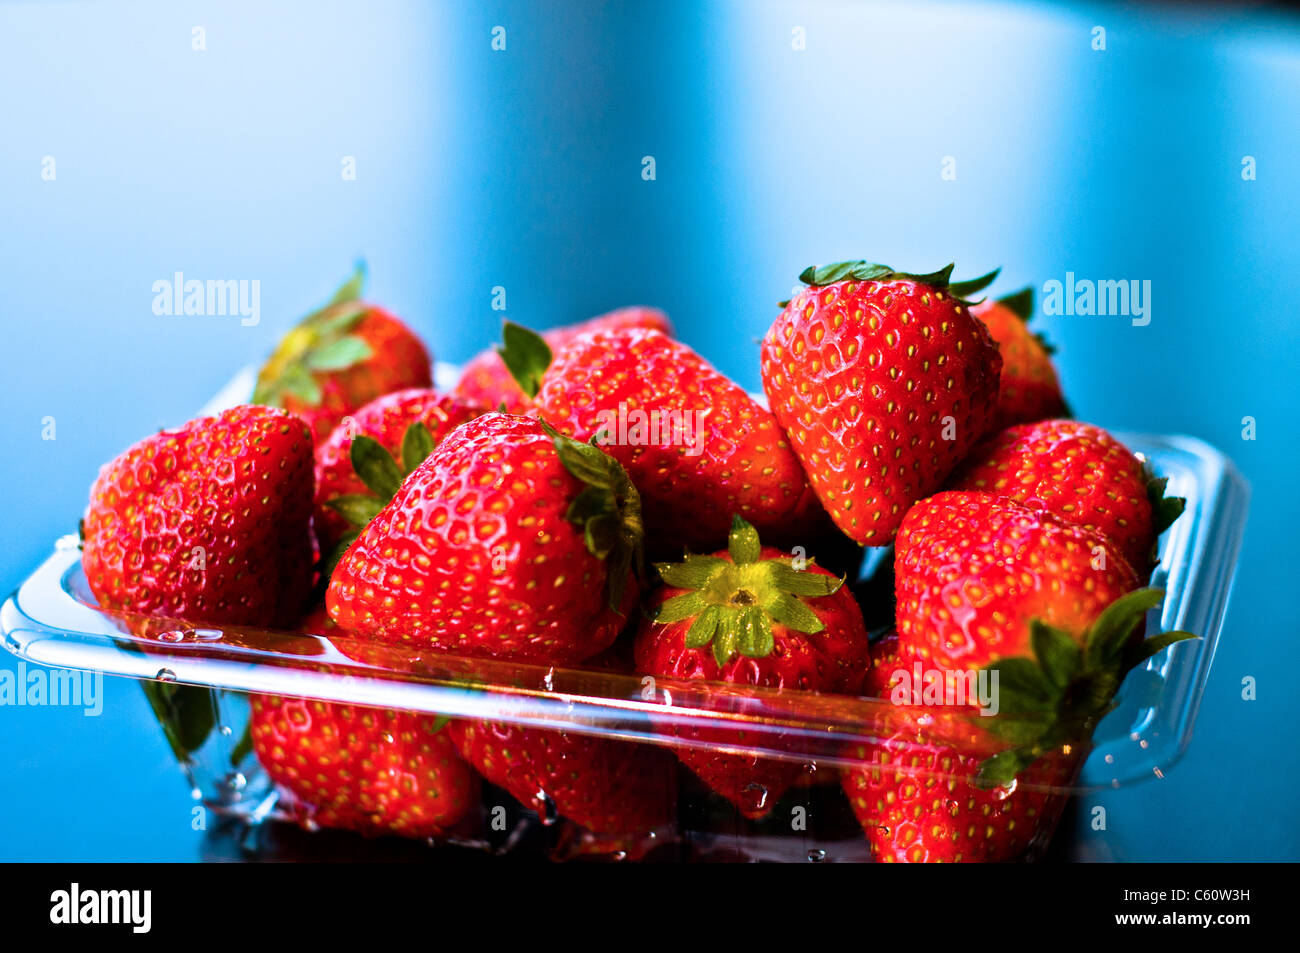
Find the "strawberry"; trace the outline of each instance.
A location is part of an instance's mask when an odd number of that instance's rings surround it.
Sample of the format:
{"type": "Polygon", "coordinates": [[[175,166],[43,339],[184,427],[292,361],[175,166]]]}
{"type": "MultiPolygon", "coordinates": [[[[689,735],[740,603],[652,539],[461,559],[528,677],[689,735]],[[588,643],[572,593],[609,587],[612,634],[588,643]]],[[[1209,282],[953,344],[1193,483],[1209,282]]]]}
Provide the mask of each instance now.
{"type": "Polygon", "coordinates": [[[971,454],[951,483],[954,489],[982,491],[1004,497],[1036,509],[1045,509],[1062,520],[1097,532],[1113,540],[1131,566],[1145,575],[1154,564],[1158,536],[1179,516],[1186,502],[1181,498],[1163,496],[1167,480],[1155,479],[1141,460],[1103,429],[1090,424],[1058,419],[1014,426],[991,437],[971,454]]]}
{"type": "Polygon", "coordinates": [[[872,663],[864,688],[869,695],[890,699],[894,704],[872,720],[873,743],[849,747],[847,754],[861,763],[840,770],[841,784],[852,808],[864,830],[874,859],[885,862],[986,862],[1012,859],[1049,838],[1067,797],[1043,789],[1046,784],[1068,785],[1082,759],[1077,751],[1044,756],[1014,785],[982,787],[975,781],[983,761],[1004,746],[963,709],[936,708],[923,702],[915,682],[916,660],[893,632],[872,646],[872,663]]]}
{"type": "Polygon", "coordinates": [[[673,823],[676,807],[676,764],[671,754],[662,748],[559,731],[524,727],[504,723],[453,721],[449,730],[458,750],[486,780],[508,791],[512,796],[550,822],[560,815],[598,833],[612,835],[641,835],[673,823]]]}
{"type": "Polygon", "coordinates": [[[803,471],[773,416],[691,349],[656,330],[624,329],[581,334],[555,355],[536,394],[535,409],[547,421],[578,440],[593,439],[624,466],[641,493],[654,554],[679,554],[683,548],[714,549],[726,540],[733,511],[773,535],[797,534],[803,527],[796,513],[806,486],[803,471]]]}
{"type": "Polygon", "coordinates": [[[969,282],[949,283],[952,266],[930,275],[900,274],[887,267],[859,261],[806,269],[799,279],[809,286],[787,302],[762,343],[761,373],[770,408],[786,433],[820,501],[843,532],[860,544],[875,546],[891,543],[906,511],[915,501],[935,491],[988,427],[995,414],[1001,357],[983,325],[972,316],[964,297],[987,285],[997,272],[969,282]]]}
{"type": "Polygon", "coordinates": [[[874,860],[885,862],[992,862],[1013,860],[1030,848],[1043,845],[1054,829],[1068,796],[1051,791],[1051,785],[1069,783],[1081,760],[1077,755],[1053,755],[1041,759],[1020,778],[1016,786],[981,787],[968,780],[979,771],[980,758],[952,745],[901,729],[897,734],[872,745],[856,747],[853,752],[864,764],[841,772],[844,791],[865,832],[874,860]]]}
{"type": "Polygon", "coordinates": [[[997,414],[989,430],[997,431],[1016,424],[1067,415],[1056,371],[1051,360],[1051,348],[1028,328],[1028,322],[1033,310],[1033,288],[1026,288],[1017,293],[994,301],[986,301],[972,307],[970,312],[983,323],[998,346],[1002,361],[997,414]]]}
{"type": "Polygon", "coordinates": [[[256,695],[251,698],[251,739],[257,758],[275,782],[288,790],[306,811],[304,818],[326,827],[347,829],[369,834],[392,833],[421,839],[445,833],[478,806],[478,779],[456,752],[439,716],[288,697],[256,695]]]}
{"type": "MultiPolygon", "coordinates": [[[[391,833],[420,838],[443,834],[471,812],[478,802],[478,781],[468,765],[456,754],[443,717],[271,695],[252,695],[249,734],[257,757],[272,779],[291,794],[304,822],[372,834],[391,833]]],[[[356,644],[336,637],[349,635],[335,624],[322,605],[317,607],[299,624],[298,632],[330,638],[335,648],[350,658],[358,655],[356,644]]],[[[356,659],[381,664],[379,659],[356,659]]]]}
{"type": "Polygon", "coordinates": [[[282,411],[256,406],[241,406],[145,438],[103,467],[93,486],[83,524],[83,569],[92,592],[105,608],[207,623],[289,628],[305,611],[311,585],[312,551],[310,520],[312,485],[310,437],[302,421],[282,411]]]}
{"type": "Polygon", "coordinates": [[[412,388],[379,397],[343,420],[315,450],[316,506],[314,524],[322,550],[350,544],[358,532],[391,498],[405,476],[414,470],[449,431],[481,414],[482,410],[428,389],[412,388]]]}
{"type": "MultiPolygon", "coordinates": [[[[492,348],[481,352],[465,364],[453,392],[466,402],[497,410],[503,405],[509,413],[522,413],[531,402],[502,358],[501,349],[492,348]]],[[[542,332],[540,336],[551,352],[557,351],[580,334],[597,330],[639,327],[656,329],[671,337],[674,330],[667,316],[658,309],[641,306],[629,306],[609,312],[583,322],[542,332]]],[[[549,365],[549,355],[544,362],[549,365]]]]}
{"type": "Polygon", "coordinates": [[[360,302],[365,270],[359,266],[353,277],[337,293],[326,307],[308,316],[286,334],[259,373],[252,402],[286,409],[308,421],[314,442],[323,442],[345,416],[379,397],[403,388],[432,386],[430,356],[422,343],[401,321],[383,309],[360,302]]]}
{"type": "Polygon", "coordinates": [[[946,491],[919,503],[909,511],[898,534],[895,562],[896,620],[900,651],[946,672],[974,672],[984,668],[999,678],[996,690],[1000,717],[986,719],[988,730],[1011,745],[981,763],[979,782],[1007,784],[1044,752],[1090,739],[1093,727],[1108,710],[1125,673],[1175,641],[1195,637],[1185,632],[1169,632],[1143,640],[1140,633],[1147,612],[1162,602],[1162,590],[1136,588],[1137,578],[1115,545],[1100,535],[1005,499],[982,493],[946,491]]]}
{"type": "Polygon", "coordinates": [[[462,425],[442,440],[341,556],[325,595],[332,618],[359,637],[416,648],[557,664],[582,661],[613,642],[637,596],[630,569],[639,557],[642,533],[639,497],[621,466],[598,448],[563,438],[535,419],[490,413],[462,425]]]}
{"type": "MultiPolygon", "coordinates": [[[[789,554],[761,545],[755,528],[739,516],[734,518],[728,549],[706,556],[687,556],[684,562],[655,565],[666,586],[653,597],[634,646],[638,670],[655,676],[728,683],[732,685],[849,693],[858,692],[869,665],[869,649],[861,612],[841,580],[811,562],[800,571],[789,554]]],[[[764,816],[803,771],[800,763],[729,754],[685,746],[677,749],[679,758],[716,792],[731,800],[748,818],[764,816]]],[[[677,736],[722,745],[745,746],[745,730],[672,728],[677,736]]]]}

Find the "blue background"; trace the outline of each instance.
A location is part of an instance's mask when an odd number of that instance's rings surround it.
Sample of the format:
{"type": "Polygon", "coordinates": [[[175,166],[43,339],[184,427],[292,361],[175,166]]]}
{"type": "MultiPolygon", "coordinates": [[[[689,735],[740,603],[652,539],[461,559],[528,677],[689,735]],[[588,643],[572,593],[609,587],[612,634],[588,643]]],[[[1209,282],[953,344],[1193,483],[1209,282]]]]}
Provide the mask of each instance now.
{"type": "MultiPolygon", "coordinates": [[[[1000,293],[1074,272],[1081,277],[1151,279],[1154,320],[1142,329],[1121,318],[1043,318],[1075,412],[1106,427],[1195,434],[1230,454],[1253,485],[1252,511],[1235,594],[1190,752],[1166,777],[1088,801],[1109,807],[1109,831],[1075,833],[1075,855],[1124,859],[1300,859],[1297,623],[1286,581],[1295,579],[1298,343],[1295,276],[1300,270],[1300,31],[1294,21],[1257,12],[1134,12],[1054,4],[613,4],[598,11],[568,4],[354,3],[0,4],[0,310],[5,342],[0,585],[11,590],[75,524],[98,464],[156,427],[182,423],[242,365],[261,359],[285,325],[326,297],[360,254],[371,264],[371,297],[410,320],[441,358],[460,362],[494,339],[501,315],[491,310],[491,288],[505,286],[510,318],[541,328],[635,301],[664,306],[688,342],[749,388],[759,387],[756,343],[804,265],[859,256],[925,271],[954,259],[967,277],[1005,264],[1000,293]],[[189,277],[259,279],[262,321],[153,315],[151,283],[181,270],[189,277]],[[1258,679],[1258,701],[1240,698],[1246,675],[1258,679]],[[507,28],[505,52],[490,49],[494,25],[507,28]],[[1245,415],[1257,418],[1258,440],[1242,441],[1245,415]],[[1094,25],[1107,28],[1105,52],[1091,49],[1094,25]],[[1241,178],[1244,155],[1258,160],[1256,181],[1241,178]],[[343,156],[356,157],[357,181],[341,177],[343,156]],[[641,179],[644,155],[655,156],[657,180],[641,179]],[[956,158],[956,180],[940,178],[943,156],[956,158]],[[41,179],[42,157],[55,157],[57,179],[41,179]],[[57,440],[40,439],[45,416],[56,418],[57,440]],[[206,50],[192,50],[192,27],[206,28],[206,50]],[[805,29],[806,50],[792,50],[793,28],[805,29]]],[[[0,708],[0,859],[196,859],[201,852],[183,782],[135,684],[109,679],[103,717],[60,708],[0,708]]]]}

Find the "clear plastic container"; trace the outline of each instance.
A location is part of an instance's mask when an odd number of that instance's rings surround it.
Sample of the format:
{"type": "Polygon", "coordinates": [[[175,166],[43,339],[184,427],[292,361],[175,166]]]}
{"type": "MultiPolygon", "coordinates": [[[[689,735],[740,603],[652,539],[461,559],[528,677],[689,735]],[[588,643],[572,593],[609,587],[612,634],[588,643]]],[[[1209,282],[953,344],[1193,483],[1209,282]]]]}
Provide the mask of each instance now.
{"type": "MultiPolygon", "coordinates": [[[[493,662],[354,643],[339,638],[200,626],[179,620],[164,634],[146,639],[131,634],[132,615],[99,610],[82,574],[77,539],[67,536],[0,609],[5,648],[36,663],[146,680],[151,701],[173,727],[168,735],[196,798],[218,812],[254,823],[281,817],[312,826],[312,808],[275,787],[258,764],[248,739],[249,693],[268,693],[490,721],[649,745],[703,748],[796,763],[800,779],[761,820],[752,822],[681,767],[667,783],[678,784],[675,822],[634,837],[604,837],[559,817],[543,791],[529,805],[485,784],[481,807],[441,840],[499,851],[541,848],[556,856],[855,861],[869,859],[868,845],[838,783],[838,770],[858,763],[854,750],[877,742],[899,712],[886,700],[763,690],[616,674],[599,670],[493,662]],[[728,729],[725,743],[688,734],[722,729],[728,729]]],[[[1228,460],[1203,442],[1184,437],[1118,434],[1168,480],[1168,493],[1186,497],[1187,509],[1161,539],[1161,557],[1150,584],[1167,589],[1164,604],[1147,620],[1148,632],[1185,629],[1202,638],[1175,644],[1128,675],[1114,709],[1096,729],[1090,754],[1076,780],[1052,789],[1065,794],[1125,784],[1166,773],[1188,744],[1226,610],[1247,510],[1248,488],[1228,460]]],[[[245,390],[238,379],[205,412],[238,400],[245,390]]],[[[864,574],[880,560],[867,559],[864,574]]]]}

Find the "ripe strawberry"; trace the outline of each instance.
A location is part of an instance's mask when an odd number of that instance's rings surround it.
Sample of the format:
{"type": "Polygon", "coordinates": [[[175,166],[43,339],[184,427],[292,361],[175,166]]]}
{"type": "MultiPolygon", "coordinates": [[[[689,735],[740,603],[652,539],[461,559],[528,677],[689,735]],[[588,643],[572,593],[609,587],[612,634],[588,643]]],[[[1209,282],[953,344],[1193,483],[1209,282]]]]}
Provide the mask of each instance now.
{"type": "Polygon", "coordinates": [[[492,722],[453,721],[449,730],[458,750],[486,780],[502,788],[548,821],[562,816],[600,834],[641,835],[673,823],[676,809],[676,764],[671,754],[662,748],[571,733],[492,722]]]}
{"type": "Polygon", "coordinates": [[[256,695],[251,698],[252,718],[250,731],[255,755],[275,782],[288,790],[305,810],[305,818],[326,827],[347,829],[369,834],[392,833],[421,839],[445,833],[478,805],[478,781],[469,766],[457,754],[438,716],[271,695],[256,695]]]}
{"type": "Polygon", "coordinates": [[[1177,518],[1186,503],[1182,498],[1164,497],[1165,479],[1155,479],[1141,460],[1103,429],[1073,420],[1045,420],[1012,427],[991,437],[968,457],[951,484],[954,489],[975,490],[1002,496],[1035,509],[1045,509],[1062,520],[1097,532],[1113,540],[1131,566],[1145,575],[1154,563],[1158,536],[1177,518]]]}
{"type": "MultiPolygon", "coordinates": [[[[502,358],[500,349],[493,348],[481,352],[464,365],[461,376],[452,392],[466,402],[497,410],[503,404],[509,413],[522,413],[531,402],[502,358]]],[[[674,330],[667,316],[658,309],[641,306],[630,306],[615,310],[580,323],[541,332],[540,336],[553,354],[580,334],[592,331],[636,327],[656,329],[671,337],[674,330]]],[[[551,363],[548,356],[543,364],[551,363]]]]}
{"type": "Polygon", "coordinates": [[[892,632],[872,646],[872,664],[864,687],[867,694],[894,702],[874,717],[871,732],[878,741],[851,747],[847,753],[861,764],[840,770],[841,783],[852,808],[864,830],[874,858],[884,862],[984,862],[1010,860],[1049,838],[1067,797],[1044,790],[1043,785],[1068,785],[1081,759],[1078,752],[1047,754],[1032,766],[1014,786],[981,786],[976,780],[983,762],[1005,745],[964,708],[938,707],[924,701],[916,678],[918,661],[892,632]]]}
{"type": "Polygon", "coordinates": [[[382,395],[405,388],[431,386],[431,361],[424,344],[398,319],[381,308],[359,302],[365,271],[359,267],[352,279],[341,288],[326,307],[308,316],[287,333],[259,373],[253,403],[280,407],[300,416],[309,424],[314,442],[323,442],[344,417],[382,395]]]}
{"type": "Polygon", "coordinates": [[[997,415],[989,430],[996,431],[1020,423],[1068,415],[1056,372],[1051,359],[1051,350],[1040,337],[1029,330],[1028,322],[1033,310],[1033,288],[994,301],[986,301],[971,308],[971,312],[983,323],[998,346],[1002,360],[997,415]]]}
{"type": "Polygon", "coordinates": [[[896,619],[900,651],[950,673],[986,669],[998,675],[997,700],[1001,717],[987,718],[987,730],[1012,745],[981,763],[980,782],[1007,784],[1044,752],[1091,738],[1093,727],[1107,711],[1127,671],[1174,642],[1195,636],[1173,631],[1143,640],[1140,633],[1147,612],[1162,602],[1162,590],[1136,589],[1137,578],[1117,548],[1104,537],[1005,499],[981,493],[945,491],[911,508],[898,534],[895,562],[896,619]]]}
{"type": "Polygon", "coordinates": [[[965,283],[949,283],[952,265],[932,275],[911,275],[862,261],[806,269],[799,278],[810,287],[795,295],[771,327],[762,345],[762,378],[771,409],[785,431],[819,499],[839,527],[853,540],[871,546],[889,544],[910,504],[936,490],[985,431],[995,414],[1001,358],[983,325],[972,316],[963,297],[987,285],[996,273],[965,283]]]}
{"type": "Polygon", "coordinates": [[[655,330],[627,329],[579,335],[554,357],[535,399],[535,410],[560,430],[580,440],[593,439],[624,466],[641,493],[654,554],[679,554],[683,547],[709,550],[723,543],[734,512],[774,536],[798,532],[803,526],[793,521],[806,486],[803,471],[773,416],[686,346],[655,330]]]}
{"type": "Polygon", "coordinates": [[[1015,786],[981,787],[970,780],[979,772],[980,758],[954,746],[902,728],[895,736],[852,750],[863,766],[841,771],[846,796],[865,833],[874,859],[883,862],[993,862],[1013,860],[1030,848],[1043,845],[1050,836],[1069,797],[1050,787],[1069,784],[1081,760],[1077,755],[1054,754],[1040,759],[1022,775],[1015,786]]]}
{"type": "Polygon", "coordinates": [[[379,397],[343,420],[315,450],[316,502],[314,525],[321,548],[327,551],[339,544],[347,545],[398,489],[403,478],[421,464],[439,440],[456,427],[481,414],[482,410],[428,389],[412,388],[379,397]]]}
{"type": "Polygon", "coordinates": [[[145,438],[103,467],[93,486],[83,524],[83,569],[93,594],[105,608],[207,623],[290,628],[305,611],[313,573],[310,522],[312,487],[310,438],[303,423],[286,412],[257,406],[241,406],[145,438]]]}
{"type": "Polygon", "coordinates": [[[637,597],[630,570],[639,555],[642,533],[639,496],[621,467],[600,449],[561,437],[534,419],[490,413],[463,424],[440,442],[339,560],[326,595],[331,617],[363,638],[411,647],[556,664],[582,661],[612,643],[637,597]]]}
{"type": "MultiPolygon", "coordinates": [[[[655,566],[666,585],[654,598],[639,631],[635,649],[638,671],[658,676],[730,683],[734,685],[849,693],[858,692],[869,665],[869,649],[861,611],[840,579],[810,562],[804,570],[796,569],[789,554],[761,545],[755,528],[738,516],[734,519],[728,549],[709,556],[687,556],[684,562],[655,566]]],[[[725,754],[684,746],[676,749],[680,759],[716,792],[731,800],[747,817],[763,817],[803,770],[798,762],[725,754]]],[[[738,747],[759,742],[742,729],[672,728],[679,737],[738,747]]]]}

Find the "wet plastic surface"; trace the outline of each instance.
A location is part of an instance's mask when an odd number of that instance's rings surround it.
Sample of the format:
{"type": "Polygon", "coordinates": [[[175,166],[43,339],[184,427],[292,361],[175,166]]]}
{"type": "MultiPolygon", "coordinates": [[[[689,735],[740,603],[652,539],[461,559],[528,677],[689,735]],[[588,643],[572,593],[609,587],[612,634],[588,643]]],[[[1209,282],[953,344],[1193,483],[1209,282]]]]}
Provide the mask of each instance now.
{"type": "MultiPolygon", "coordinates": [[[[220,811],[256,822],[273,815],[310,823],[310,809],[277,792],[259,768],[245,737],[249,709],[246,693],[270,693],[508,723],[621,741],[692,746],[800,763],[803,780],[784,798],[831,827],[791,837],[788,811],[772,811],[777,826],[747,821],[703,791],[684,790],[675,830],[655,833],[639,853],[654,849],[656,837],[693,856],[736,853],[755,859],[809,854],[811,859],[866,859],[865,845],[841,805],[838,787],[819,782],[854,763],[853,748],[877,741],[892,722],[888,701],[650,679],[595,670],[491,662],[308,635],[149,621],[148,638],[131,633],[143,630],[141,617],[98,609],[81,572],[78,542],[69,536],[0,609],[6,649],[45,665],[208,687],[213,729],[182,758],[196,797],[220,811]],[[681,736],[682,730],[731,728],[728,744],[681,736]]],[[[1165,535],[1152,585],[1166,588],[1165,604],[1147,620],[1149,632],[1177,628],[1199,633],[1203,638],[1174,645],[1129,675],[1118,696],[1118,707],[1098,726],[1091,755],[1071,792],[1121,785],[1167,772],[1189,741],[1226,608],[1249,494],[1227,459],[1199,441],[1175,437],[1119,435],[1169,481],[1169,493],[1187,497],[1187,510],[1165,535]]],[[[485,795],[483,813],[450,840],[503,851],[526,841],[530,822],[550,826],[543,800],[536,813],[515,809],[501,837],[491,837],[490,797],[485,795]]],[[[560,853],[584,854],[591,836],[581,831],[552,837],[560,853]]],[[[626,854],[626,850],[595,845],[593,853],[626,854]]],[[[501,791],[497,803],[511,803],[501,791]]]]}

